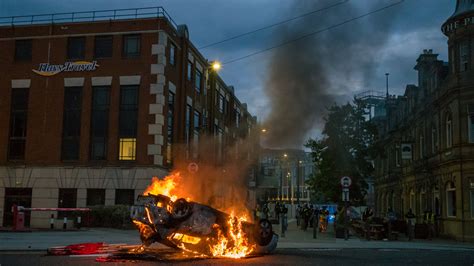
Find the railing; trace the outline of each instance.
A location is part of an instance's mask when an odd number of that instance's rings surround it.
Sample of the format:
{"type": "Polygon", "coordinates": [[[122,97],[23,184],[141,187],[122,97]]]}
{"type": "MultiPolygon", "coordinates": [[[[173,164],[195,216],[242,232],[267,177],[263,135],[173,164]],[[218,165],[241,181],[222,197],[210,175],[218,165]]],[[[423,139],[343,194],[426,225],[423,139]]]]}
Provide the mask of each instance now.
{"type": "Polygon", "coordinates": [[[162,7],[146,7],[144,8],[126,9],[104,10],[88,11],[65,13],[44,14],[34,15],[28,15],[5,17],[0,17],[0,26],[30,25],[37,24],[60,23],[83,22],[113,20],[135,19],[144,18],[166,18],[174,28],[177,29],[177,24],[162,7]]]}
{"type": "Polygon", "coordinates": [[[368,90],[370,91],[365,91],[357,94],[354,96],[358,99],[376,98],[381,99],[385,98],[386,96],[384,92],[380,91],[368,90]]]}

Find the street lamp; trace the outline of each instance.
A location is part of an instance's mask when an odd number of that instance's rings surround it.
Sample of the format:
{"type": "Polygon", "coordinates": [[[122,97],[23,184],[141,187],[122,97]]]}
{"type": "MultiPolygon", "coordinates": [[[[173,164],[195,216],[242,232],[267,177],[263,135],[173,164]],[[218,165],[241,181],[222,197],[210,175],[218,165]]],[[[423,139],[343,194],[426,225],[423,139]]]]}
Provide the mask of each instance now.
{"type": "Polygon", "coordinates": [[[217,72],[218,71],[221,69],[221,63],[217,61],[214,61],[211,66],[213,70],[217,72]]]}

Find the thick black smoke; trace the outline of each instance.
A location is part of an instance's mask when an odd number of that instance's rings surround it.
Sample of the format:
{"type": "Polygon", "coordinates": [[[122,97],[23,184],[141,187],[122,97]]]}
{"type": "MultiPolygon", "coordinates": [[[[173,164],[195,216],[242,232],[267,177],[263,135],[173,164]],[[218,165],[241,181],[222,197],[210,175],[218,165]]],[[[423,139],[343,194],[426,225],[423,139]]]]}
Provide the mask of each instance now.
{"type": "MultiPolygon", "coordinates": [[[[276,148],[301,147],[311,130],[320,129],[324,126],[324,118],[327,107],[333,104],[351,100],[355,91],[374,89],[370,87],[373,82],[384,77],[374,77],[375,71],[378,67],[377,60],[390,34],[390,28],[399,5],[392,8],[313,36],[298,41],[273,50],[268,69],[265,92],[269,99],[271,111],[263,123],[268,133],[263,140],[265,146],[276,148]]],[[[281,43],[330,26],[393,3],[397,1],[351,0],[345,4],[318,14],[306,17],[295,23],[289,24],[279,29],[275,43],[281,43]]],[[[294,1],[289,13],[287,9],[281,17],[287,17],[291,14],[300,14],[329,5],[334,4],[334,0],[306,1],[294,1]]]]}

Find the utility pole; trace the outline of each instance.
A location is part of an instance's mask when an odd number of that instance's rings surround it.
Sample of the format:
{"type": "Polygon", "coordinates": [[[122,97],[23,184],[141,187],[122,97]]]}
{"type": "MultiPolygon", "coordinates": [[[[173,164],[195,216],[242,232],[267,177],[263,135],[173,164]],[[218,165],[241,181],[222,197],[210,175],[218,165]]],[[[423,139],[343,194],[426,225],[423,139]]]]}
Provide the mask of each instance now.
{"type": "Polygon", "coordinates": [[[301,181],[300,176],[300,172],[301,172],[300,170],[301,162],[298,158],[297,163],[297,188],[296,186],[297,194],[297,205],[300,205],[300,179],[301,181]]]}
{"type": "Polygon", "coordinates": [[[389,82],[388,84],[389,80],[389,73],[385,73],[386,77],[386,99],[390,98],[389,97],[389,91],[388,86],[389,82]]]}

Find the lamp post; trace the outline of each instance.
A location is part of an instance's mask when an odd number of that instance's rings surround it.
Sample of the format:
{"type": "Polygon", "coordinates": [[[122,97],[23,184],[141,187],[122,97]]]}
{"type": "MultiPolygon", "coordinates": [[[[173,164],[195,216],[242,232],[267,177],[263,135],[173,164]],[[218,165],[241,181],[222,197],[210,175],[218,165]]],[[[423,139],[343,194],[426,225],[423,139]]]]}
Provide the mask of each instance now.
{"type": "Polygon", "coordinates": [[[302,162],[300,159],[297,163],[297,205],[301,204],[300,203],[300,189],[301,175],[300,177],[301,172],[300,169],[302,162]]]}

